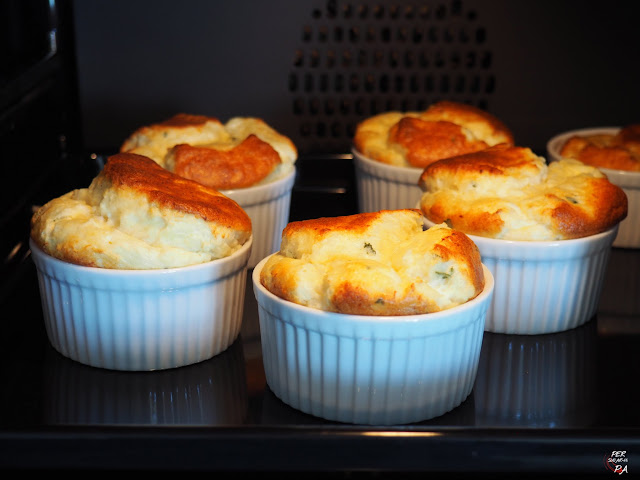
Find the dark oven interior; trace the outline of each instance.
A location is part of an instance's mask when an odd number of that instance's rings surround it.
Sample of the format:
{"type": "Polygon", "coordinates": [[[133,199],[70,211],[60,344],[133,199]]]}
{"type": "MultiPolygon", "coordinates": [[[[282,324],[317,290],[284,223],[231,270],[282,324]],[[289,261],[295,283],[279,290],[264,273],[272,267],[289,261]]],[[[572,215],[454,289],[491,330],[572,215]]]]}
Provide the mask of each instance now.
{"type": "Polygon", "coordinates": [[[354,212],[355,202],[350,147],[355,126],[362,118],[387,110],[416,110],[444,98],[473,104],[494,113],[513,129],[517,143],[544,155],[546,140],[559,131],[592,126],[621,125],[637,121],[639,66],[632,56],[638,44],[631,2],[617,2],[613,7],[600,2],[480,0],[289,0],[214,2],[204,0],[152,1],[97,0],[89,2],[62,0],[4,0],[0,3],[3,53],[0,104],[0,143],[3,165],[1,192],[2,296],[8,296],[27,247],[25,241],[32,207],[73,188],[85,186],[106,156],[115,152],[125,137],[137,127],[183,112],[213,115],[223,120],[240,115],[259,116],[292,138],[301,153],[290,218],[354,212]]]}
{"type": "Polygon", "coordinates": [[[183,369],[133,374],[89,367],[60,356],[48,342],[35,267],[28,247],[29,223],[34,207],[71,190],[86,187],[107,159],[133,130],[181,112],[214,116],[224,121],[234,116],[258,116],[292,139],[299,150],[289,220],[357,213],[357,199],[351,139],[358,121],[385,110],[419,110],[443,98],[464,102],[489,110],[512,129],[517,143],[546,156],[546,141],[558,133],[577,128],[626,125],[640,122],[640,71],[636,2],[549,0],[0,0],[0,256],[0,311],[5,321],[1,333],[0,468],[90,470],[273,470],[296,479],[315,462],[321,470],[346,469],[345,479],[370,469],[469,473],[477,469],[505,474],[509,469],[556,474],[604,473],[603,455],[640,449],[637,377],[640,258],[637,249],[613,249],[597,318],[574,330],[553,335],[485,335],[480,371],[488,396],[478,389],[461,408],[422,424],[383,430],[332,424],[289,408],[267,388],[261,355],[257,305],[247,284],[242,340],[216,359],[183,369]],[[490,389],[505,364],[520,390],[490,389]],[[246,397],[238,403],[231,390],[216,380],[236,380],[246,397]],[[217,417],[216,403],[234,414],[217,417]]]}

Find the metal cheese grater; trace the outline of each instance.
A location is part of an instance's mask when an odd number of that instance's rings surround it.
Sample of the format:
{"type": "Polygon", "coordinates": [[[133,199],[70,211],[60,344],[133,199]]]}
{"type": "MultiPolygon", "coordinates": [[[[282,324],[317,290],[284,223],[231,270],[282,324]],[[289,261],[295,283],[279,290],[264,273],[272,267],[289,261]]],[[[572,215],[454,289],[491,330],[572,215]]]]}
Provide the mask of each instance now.
{"type": "Polygon", "coordinates": [[[320,153],[349,150],[356,124],[363,118],[389,110],[411,111],[424,109],[433,102],[444,99],[468,103],[489,111],[490,99],[496,88],[496,79],[492,68],[493,52],[487,48],[487,32],[477,11],[466,6],[464,0],[444,1],[347,1],[329,0],[312,7],[307,18],[300,28],[300,43],[295,52],[288,78],[291,111],[298,120],[301,150],[320,153]]]}

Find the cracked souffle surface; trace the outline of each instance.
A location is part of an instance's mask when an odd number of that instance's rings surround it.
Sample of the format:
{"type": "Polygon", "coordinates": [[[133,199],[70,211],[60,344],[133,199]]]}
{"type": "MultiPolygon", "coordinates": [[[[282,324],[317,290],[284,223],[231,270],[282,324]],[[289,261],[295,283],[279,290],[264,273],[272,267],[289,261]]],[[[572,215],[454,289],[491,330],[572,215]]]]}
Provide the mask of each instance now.
{"type": "Polygon", "coordinates": [[[514,144],[513,134],[505,124],[492,114],[471,105],[449,101],[441,101],[433,104],[423,111],[404,112],[396,111],[385,112],[366,119],[357,125],[354,137],[354,146],[363,155],[373,160],[392,165],[404,167],[424,168],[431,163],[440,159],[481,150],[500,143],[514,144]]]}
{"type": "Polygon", "coordinates": [[[484,287],[484,278],[479,251],[469,237],[442,224],[424,231],[422,214],[414,209],[382,211],[337,217],[326,217],[289,223],[283,232],[281,250],[268,259],[261,272],[261,283],[274,294],[291,302],[327,311],[363,315],[405,315],[435,312],[451,308],[476,297],[484,287]]]}
{"type": "Polygon", "coordinates": [[[292,141],[259,118],[253,117],[233,117],[223,124],[219,119],[210,116],[179,113],[168,119],[157,123],[140,127],[127,138],[120,147],[120,152],[136,153],[149,157],[168,170],[181,176],[220,190],[238,189],[269,183],[284,177],[293,170],[298,153],[292,141]]]}
{"type": "Polygon", "coordinates": [[[468,234],[499,239],[541,241],[580,238],[603,232],[613,227],[627,216],[627,196],[621,188],[611,183],[600,170],[576,160],[566,159],[547,164],[543,158],[536,155],[528,148],[502,144],[481,151],[437,161],[425,168],[418,183],[424,192],[419,205],[426,218],[435,223],[443,222],[468,234]]]}
{"type": "Polygon", "coordinates": [[[31,237],[42,250],[56,258],[79,265],[114,269],[152,269],[178,267],[202,263],[231,255],[248,241],[252,233],[252,223],[246,212],[235,202],[216,190],[176,175],[164,169],[151,159],[137,154],[122,153],[110,157],[102,171],[93,180],[88,188],[74,190],[48,202],[36,211],[31,220],[31,237]]]}
{"type": "Polygon", "coordinates": [[[566,158],[572,158],[596,167],[636,172],[640,172],[640,124],[632,124],[624,127],[614,134],[604,133],[585,135],[573,135],[561,146],[560,155],[566,158]]]}

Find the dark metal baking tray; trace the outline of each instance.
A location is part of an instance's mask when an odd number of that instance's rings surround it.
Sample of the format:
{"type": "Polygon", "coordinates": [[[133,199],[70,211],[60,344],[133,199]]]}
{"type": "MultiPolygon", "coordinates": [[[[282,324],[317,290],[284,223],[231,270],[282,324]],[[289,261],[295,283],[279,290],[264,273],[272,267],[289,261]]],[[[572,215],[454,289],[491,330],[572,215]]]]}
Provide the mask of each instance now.
{"type": "MultiPolygon", "coordinates": [[[[2,326],[0,333],[0,469],[195,471],[270,471],[284,473],[320,471],[348,476],[357,472],[375,474],[463,474],[483,472],[496,475],[549,473],[566,475],[613,474],[605,464],[613,451],[622,452],[629,472],[640,467],[640,396],[638,387],[640,359],[640,250],[613,248],[597,315],[581,327],[556,334],[525,336],[485,333],[477,378],[471,395],[458,407],[440,417],[416,424],[380,427],[330,422],[298,411],[284,404],[270,390],[264,376],[256,302],[248,275],[242,332],[230,349],[205,362],[181,368],[147,373],[110,371],[84,366],[54,352],[45,335],[35,269],[27,251],[2,284],[11,291],[1,298],[2,326]]],[[[355,213],[351,160],[348,155],[329,158],[303,158],[292,198],[291,219],[355,213]],[[325,182],[321,175],[328,171],[341,180],[325,182]]]]}

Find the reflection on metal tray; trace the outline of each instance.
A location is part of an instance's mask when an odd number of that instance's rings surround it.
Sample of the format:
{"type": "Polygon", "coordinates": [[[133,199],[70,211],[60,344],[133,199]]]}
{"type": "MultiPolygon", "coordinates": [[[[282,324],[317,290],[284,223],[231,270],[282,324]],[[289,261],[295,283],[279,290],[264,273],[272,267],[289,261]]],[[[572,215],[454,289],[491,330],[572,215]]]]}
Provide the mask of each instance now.
{"type": "MultiPolygon", "coordinates": [[[[112,468],[115,461],[120,469],[180,470],[186,461],[192,470],[300,470],[404,472],[546,472],[570,474],[606,472],[602,459],[613,450],[640,451],[640,399],[636,386],[640,361],[640,304],[637,296],[640,279],[640,250],[613,248],[597,315],[579,328],[555,334],[524,336],[485,333],[477,376],[472,393],[460,406],[437,418],[414,424],[381,428],[330,422],[295,410],[278,399],[267,385],[262,362],[257,306],[248,274],[241,335],[227,351],[203,363],[161,372],[115,372],[80,365],[54,351],[46,338],[34,264],[28,255],[22,259],[19,274],[11,279],[13,293],[2,301],[2,311],[9,313],[0,342],[2,394],[0,408],[0,468],[112,468]]],[[[350,156],[304,157],[292,198],[292,219],[355,213],[355,197],[348,172],[353,168],[350,156]],[[327,167],[343,170],[345,182],[318,189],[327,167]]]]}

